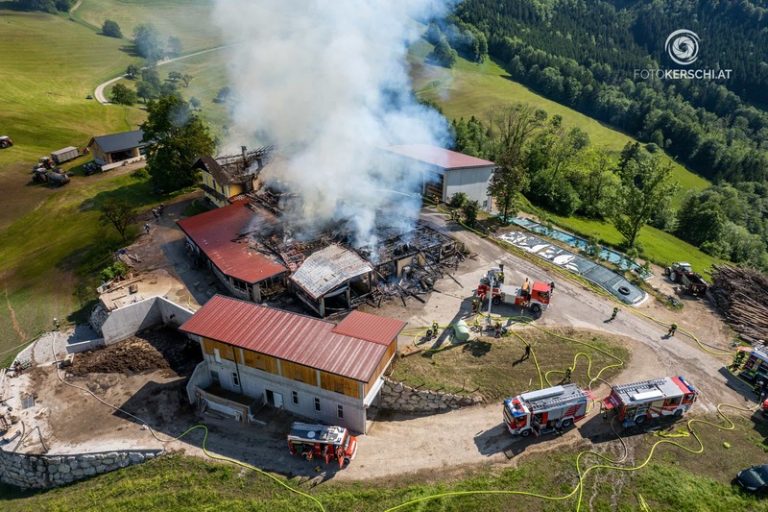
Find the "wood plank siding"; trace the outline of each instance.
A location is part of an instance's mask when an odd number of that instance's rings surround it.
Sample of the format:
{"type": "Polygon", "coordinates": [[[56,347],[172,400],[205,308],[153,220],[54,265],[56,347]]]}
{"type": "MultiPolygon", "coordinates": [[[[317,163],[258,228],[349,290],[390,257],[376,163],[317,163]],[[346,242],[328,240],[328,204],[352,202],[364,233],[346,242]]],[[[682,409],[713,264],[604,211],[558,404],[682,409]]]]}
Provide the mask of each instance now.
{"type": "Polygon", "coordinates": [[[321,386],[323,389],[346,395],[355,398],[364,398],[360,396],[360,386],[358,381],[347,378],[326,372],[321,371],[320,374],[321,382],[321,386]]]}
{"type": "Polygon", "coordinates": [[[364,396],[366,396],[377,380],[377,379],[381,377],[396,351],[397,345],[397,340],[393,340],[388,347],[387,350],[382,358],[373,374],[372,378],[364,385],[364,396]]]}
{"type": "Polygon", "coordinates": [[[242,364],[243,362],[239,356],[239,352],[233,346],[213,340],[207,338],[203,338],[203,346],[205,353],[214,356],[214,349],[218,349],[221,358],[236,362],[242,364]],[[237,361],[235,357],[236,352],[238,355],[237,361]]]}
{"type": "Polygon", "coordinates": [[[278,367],[276,358],[251,351],[243,349],[241,349],[244,355],[245,362],[243,363],[247,366],[268,372],[274,374],[278,374],[278,367]]]}
{"type": "Polygon", "coordinates": [[[305,383],[313,386],[317,386],[317,382],[316,369],[305,366],[285,360],[281,360],[281,372],[283,377],[305,383]]]}

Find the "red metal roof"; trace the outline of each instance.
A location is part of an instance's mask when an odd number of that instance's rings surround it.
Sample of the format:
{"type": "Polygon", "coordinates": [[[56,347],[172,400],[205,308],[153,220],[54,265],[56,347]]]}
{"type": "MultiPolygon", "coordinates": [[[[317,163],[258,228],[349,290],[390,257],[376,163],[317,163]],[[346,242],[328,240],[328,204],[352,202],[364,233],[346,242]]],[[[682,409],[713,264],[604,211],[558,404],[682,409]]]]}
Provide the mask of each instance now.
{"type": "Polygon", "coordinates": [[[367,383],[387,351],[387,345],[333,332],[335,324],[305,316],[223,296],[217,295],[212,298],[187,321],[180,327],[182,331],[300,364],[367,383]]]}
{"type": "Polygon", "coordinates": [[[399,334],[404,329],[406,322],[391,318],[382,317],[375,315],[358,311],[353,311],[341,322],[333,329],[335,333],[357,338],[376,343],[382,344],[388,346],[399,334]]]}
{"type": "Polygon", "coordinates": [[[248,201],[237,201],[230,205],[184,219],[177,222],[181,229],[185,232],[216,266],[224,274],[249,283],[255,283],[287,271],[286,267],[251,249],[245,244],[234,241],[257,215],[247,207],[248,201]]]}
{"type": "Polygon", "coordinates": [[[478,158],[435,146],[423,144],[415,144],[413,145],[405,145],[391,146],[387,148],[390,152],[416,160],[448,170],[455,169],[495,166],[494,162],[478,158]]]}

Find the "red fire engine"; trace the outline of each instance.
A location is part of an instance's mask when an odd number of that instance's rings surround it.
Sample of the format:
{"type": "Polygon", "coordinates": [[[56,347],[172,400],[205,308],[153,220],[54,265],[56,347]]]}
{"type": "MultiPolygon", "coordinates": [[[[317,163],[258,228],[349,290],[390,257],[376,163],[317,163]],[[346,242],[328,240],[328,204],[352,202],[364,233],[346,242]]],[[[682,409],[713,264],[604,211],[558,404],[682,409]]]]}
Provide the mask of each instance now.
{"type": "Polygon", "coordinates": [[[538,435],[568,428],[585,416],[590,397],[587,391],[581,389],[575,383],[543,389],[522,394],[504,401],[503,413],[504,421],[511,434],[525,437],[531,434],[538,435]]]}
{"type": "Polygon", "coordinates": [[[475,293],[481,302],[486,302],[490,293],[494,306],[503,303],[513,305],[524,309],[529,308],[534,315],[538,315],[548,308],[551,298],[551,285],[538,281],[531,282],[526,278],[522,286],[518,288],[503,283],[503,269],[493,268],[488,271],[486,276],[482,278],[475,293]]]}
{"type": "Polygon", "coordinates": [[[601,408],[603,415],[607,418],[608,414],[615,414],[625,428],[646,423],[649,420],[665,417],[679,418],[690,409],[698,396],[698,391],[681,376],[676,377],[668,377],[615,386],[611,387],[611,394],[603,400],[601,408]]]}
{"type": "Polygon", "coordinates": [[[350,435],[347,429],[339,426],[329,426],[317,424],[310,424],[299,422],[293,422],[288,438],[289,451],[293,455],[299,454],[308,460],[323,459],[327,464],[336,459],[341,469],[352,461],[356,455],[357,441],[356,437],[350,435]]]}

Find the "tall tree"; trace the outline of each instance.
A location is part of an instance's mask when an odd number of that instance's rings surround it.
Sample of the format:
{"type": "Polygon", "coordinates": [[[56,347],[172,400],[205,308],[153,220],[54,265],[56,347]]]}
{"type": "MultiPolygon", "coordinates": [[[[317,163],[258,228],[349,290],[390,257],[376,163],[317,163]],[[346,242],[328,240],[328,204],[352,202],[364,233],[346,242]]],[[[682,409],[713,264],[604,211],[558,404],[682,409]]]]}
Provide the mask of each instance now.
{"type": "Polygon", "coordinates": [[[137,96],[136,92],[132,89],[121,83],[116,83],[112,89],[111,94],[111,100],[113,103],[125,105],[133,105],[137,100],[137,96]]]}
{"type": "Polygon", "coordinates": [[[494,159],[497,166],[492,175],[489,185],[488,192],[496,202],[496,207],[500,210],[506,222],[509,212],[516,194],[525,189],[528,182],[528,178],[524,164],[526,143],[534,132],[542,126],[546,118],[546,113],[541,110],[536,110],[528,105],[516,104],[499,110],[491,116],[492,133],[496,141],[494,153],[494,159]]]}
{"type": "Polygon", "coordinates": [[[164,54],[164,48],[158,31],[152,24],[142,24],[135,27],[133,34],[133,39],[137,53],[151,62],[155,62],[161,59],[164,54]]]}
{"type": "Polygon", "coordinates": [[[207,127],[187,102],[176,95],[162,97],[147,104],[148,118],[141,126],[144,133],[144,140],[151,143],[147,159],[149,172],[154,185],[164,192],[174,191],[194,184],[198,176],[192,167],[196,159],[213,152],[215,145],[207,127]]]}
{"type": "Polygon", "coordinates": [[[124,200],[118,199],[109,199],[99,206],[100,217],[99,218],[100,223],[107,225],[112,225],[118,233],[123,241],[127,241],[128,228],[136,220],[136,211],[130,203],[124,200]]]}
{"type": "Polygon", "coordinates": [[[649,222],[664,204],[666,200],[676,193],[677,185],[671,178],[671,165],[662,164],[659,157],[650,155],[646,152],[640,152],[622,162],[617,170],[621,183],[616,196],[613,219],[613,223],[624,239],[624,243],[627,248],[635,247],[638,235],[642,227],[649,222]]]}
{"type": "Polygon", "coordinates": [[[106,36],[117,38],[122,38],[123,36],[120,27],[118,23],[112,20],[105,20],[102,27],[102,34],[106,36]]]}

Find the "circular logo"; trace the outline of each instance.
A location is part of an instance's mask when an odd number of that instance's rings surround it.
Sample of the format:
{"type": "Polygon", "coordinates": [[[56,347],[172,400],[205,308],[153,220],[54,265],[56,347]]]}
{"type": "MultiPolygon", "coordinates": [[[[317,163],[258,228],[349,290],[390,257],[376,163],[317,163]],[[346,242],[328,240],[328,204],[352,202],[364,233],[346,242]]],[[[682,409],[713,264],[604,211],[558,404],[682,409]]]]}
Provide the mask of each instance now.
{"type": "Polygon", "coordinates": [[[666,40],[665,45],[665,50],[674,62],[681,65],[689,65],[693,63],[697,60],[699,49],[699,36],[692,31],[685,29],[680,29],[671,33],[666,40]]]}

